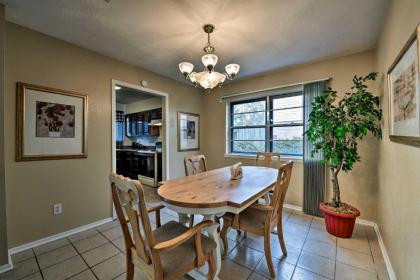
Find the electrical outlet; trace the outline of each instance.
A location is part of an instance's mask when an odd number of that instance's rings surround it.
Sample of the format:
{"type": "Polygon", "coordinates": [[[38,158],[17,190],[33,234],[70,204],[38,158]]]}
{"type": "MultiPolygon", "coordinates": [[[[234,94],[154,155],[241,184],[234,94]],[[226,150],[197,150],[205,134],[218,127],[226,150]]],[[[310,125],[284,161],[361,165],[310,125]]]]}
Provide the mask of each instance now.
{"type": "Polygon", "coordinates": [[[62,213],[62,204],[60,203],[56,204],[54,204],[53,207],[53,211],[54,215],[58,215],[62,213]]]}

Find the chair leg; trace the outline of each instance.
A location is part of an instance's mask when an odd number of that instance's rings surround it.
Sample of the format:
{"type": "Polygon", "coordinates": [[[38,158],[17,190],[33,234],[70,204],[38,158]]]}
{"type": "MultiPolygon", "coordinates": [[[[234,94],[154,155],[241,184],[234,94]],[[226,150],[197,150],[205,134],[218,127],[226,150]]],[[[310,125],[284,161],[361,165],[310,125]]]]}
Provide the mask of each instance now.
{"type": "Polygon", "coordinates": [[[281,218],[279,222],[277,225],[277,233],[280,245],[282,250],[283,256],[287,257],[287,251],[285,243],[283,234],[282,223],[281,218]]]}
{"type": "Polygon", "coordinates": [[[264,248],[267,265],[270,273],[271,277],[275,278],[275,273],[271,256],[270,237],[270,231],[268,227],[265,231],[264,238],[264,248]]]}
{"type": "Polygon", "coordinates": [[[223,227],[220,233],[220,237],[221,237],[223,243],[224,249],[222,257],[225,258],[227,254],[228,250],[227,232],[228,232],[230,226],[229,226],[228,222],[224,220],[223,227]]]}
{"type": "Polygon", "coordinates": [[[241,235],[241,231],[239,230],[237,230],[237,235],[241,235]]]}
{"type": "Polygon", "coordinates": [[[130,257],[128,253],[126,256],[126,263],[127,267],[126,278],[128,280],[133,280],[134,278],[134,265],[131,261],[131,255],[130,257]]]}
{"type": "Polygon", "coordinates": [[[160,209],[158,209],[155,213],[157,214],[155,214],[156,216],[156,226],[157,228],[161,227],[160,211],[160,209]]]}
{"type": "Polygon", "coordinates": [[[194,216],[192,213],[189,217],[189,226],[191,229],[194,225],[194,216]]]}
{"type": "Polygon", "coordinates": [[[208,276],[208,280],[213,280],[215,276],[216,270],[216,264],[215,259],[213,253],[214,252],[210,252],[209,258],[208,261],[209,269],[208,276]]]}

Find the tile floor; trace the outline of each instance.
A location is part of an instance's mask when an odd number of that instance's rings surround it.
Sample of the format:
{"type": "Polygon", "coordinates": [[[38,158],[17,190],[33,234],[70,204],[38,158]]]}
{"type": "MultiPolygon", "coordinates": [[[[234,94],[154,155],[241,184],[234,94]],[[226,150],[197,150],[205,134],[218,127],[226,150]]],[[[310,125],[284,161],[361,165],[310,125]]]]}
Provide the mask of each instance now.
{"type": "MultiPolygon", "coordinates": [[[[288,251],[288,257],[283,259],[277,237],[273,233],[271,238],[273,263],[277,271],[277,279],[388,279],[385,265],[374,230],[370,227],[356,225],[353,239],[339,239],[328,234],[324,228],[323,220],[285,209],[284,214],[284,233],[288,251]]],[[[15,268],[11,271],[0,275],[1,280],[6,279],[10,280],[17,279],[33,280],[44,279],[48,280],[71,279],[89,280],[94,279],[125,279],[125,271],[124,244],[121,230],[118,222],[114,221],[86,231],[13,255],[12,257],[15,268]]],[[[232,230],[229,234],[229,254],[222,264],[222,268],[219,278],[223,280],[247,279],[254,280],[263,280],[269,277],[264,255],[263,238],[249,233],[247,237],[239,236],[232,230]]],[[[177,220],[176,214],[169,210],[165,209],[162,213],[162,223],[172,220],[177,220]]],[[[136,272],[136,279],[142,279],[140,272],[136,272]]],[[[184,279],[190,279],[187,275],[184,279]]]]}

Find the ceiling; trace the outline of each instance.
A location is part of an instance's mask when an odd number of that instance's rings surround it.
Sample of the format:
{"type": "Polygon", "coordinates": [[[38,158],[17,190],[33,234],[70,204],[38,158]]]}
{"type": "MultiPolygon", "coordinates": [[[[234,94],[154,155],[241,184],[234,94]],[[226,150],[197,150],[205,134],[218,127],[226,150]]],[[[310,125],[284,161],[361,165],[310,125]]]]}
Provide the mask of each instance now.
{"type": "Polygon", "coordinates": [[[157,98],[153,95],[151,95],[138,90],[126,87],[121,86],[121,88],[116,90],[116,103],[123,104],[127,104],[152,98],[157,98]]]}
{"type": "Polygon", "coordinates": [[[220,59],[215,70],[222,71],[227,63],[239,63],[241,68],[238,78],[242,78],[283,67],[361,51],[374,48],[379,36],[389,4],[387,0],[217,0],[210,1],[182,0],[45,0],[30,1],[23,0],[0,0],[6,7],[6,16],[7,20],[117,59],[152,71],[177,80],[184,80],[176,65],[183,61],[190,61],[201,71],[201,58],[206,41],[206,36],[202,30],[202,24],[213,23],[217,27],[212,36],[212,42],[220,59]]]}

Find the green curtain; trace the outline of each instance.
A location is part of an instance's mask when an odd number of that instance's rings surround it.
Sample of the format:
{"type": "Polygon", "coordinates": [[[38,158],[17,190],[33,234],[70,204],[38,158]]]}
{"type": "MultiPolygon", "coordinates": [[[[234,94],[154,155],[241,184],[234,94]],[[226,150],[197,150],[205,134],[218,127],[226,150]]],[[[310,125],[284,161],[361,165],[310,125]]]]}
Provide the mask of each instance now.
{"type": "MultiPolygon", "coordinates": [[[[322,157],[323,157],[322,152],[319,152],[311,158],[311,152],[313,148],[312,143],[308,141],[306,135],[304,137],[304,178],[303,211],[308,214],[318,216],[322,216],[322,213],[319,208],[319,203],[325,200],[325,165],[321,163],[322,157]]],[[[309,115],[312,110],[312,103],[315,97],[322,95],[326,87],[326,81],[320,81],[318,82],[310,83],[304,85],[304,115],[305,131],[307,131],[309,115]]]]}

